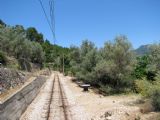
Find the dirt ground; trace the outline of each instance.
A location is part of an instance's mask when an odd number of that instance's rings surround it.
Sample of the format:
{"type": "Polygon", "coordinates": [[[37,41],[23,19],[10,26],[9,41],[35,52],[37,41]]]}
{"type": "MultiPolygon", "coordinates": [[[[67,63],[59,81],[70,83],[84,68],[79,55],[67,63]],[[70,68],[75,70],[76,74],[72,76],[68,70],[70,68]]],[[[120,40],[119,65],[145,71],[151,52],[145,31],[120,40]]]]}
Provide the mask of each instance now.
{"type": "Polygon", "coordinates": [[[83,89],[79,87],[76,83],[72,82],[71,77],[65,77],[65,79],[63,79],[64,83],[72,93],[70,93],[74,99],[77,105],[84,109],[84,111],[86,114],[88,119],[93,120],[160,120],[160,113],[156,112],[152,112],[153,110],[153,108],[148,100],[144,100],[138,95],[127,95],[105,96],[105,97],[99,94],[97,94],[92,90],[90,88],[89,92],[83,92],[83,89]]]}

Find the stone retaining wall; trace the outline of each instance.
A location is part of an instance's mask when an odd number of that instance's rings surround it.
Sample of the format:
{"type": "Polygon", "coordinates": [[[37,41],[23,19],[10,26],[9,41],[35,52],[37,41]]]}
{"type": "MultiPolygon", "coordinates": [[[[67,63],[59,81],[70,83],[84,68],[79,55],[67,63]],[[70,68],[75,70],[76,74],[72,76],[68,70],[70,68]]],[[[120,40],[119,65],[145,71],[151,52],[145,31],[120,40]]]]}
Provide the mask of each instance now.
{"type": "Polygon", "coordinates": [[[30,83],[17,92],[13,95],[11,96],[6,100],[1,103],[0,104],[0,120],[18,120],[23,113],[26,109],[27,107],[32,101],[36,96],[39,93],[40,89],[45,82],[47,77],[41,76],[38,77],[30,83]]]}

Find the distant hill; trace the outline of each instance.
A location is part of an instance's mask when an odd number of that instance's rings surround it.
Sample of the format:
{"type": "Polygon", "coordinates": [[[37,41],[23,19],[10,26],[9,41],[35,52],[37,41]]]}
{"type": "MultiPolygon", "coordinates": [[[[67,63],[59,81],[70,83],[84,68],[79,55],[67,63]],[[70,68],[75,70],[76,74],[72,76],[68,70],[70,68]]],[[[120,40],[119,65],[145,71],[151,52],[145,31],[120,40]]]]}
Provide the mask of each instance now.
{"type": "Polygon", "coordinates": [[[142,45],[138,48],[135,50],[135,53],[138,55],[144,55],[148,53],[149,53],[150,49],[150,45],[149,44],[147,45],[142,45]]]}

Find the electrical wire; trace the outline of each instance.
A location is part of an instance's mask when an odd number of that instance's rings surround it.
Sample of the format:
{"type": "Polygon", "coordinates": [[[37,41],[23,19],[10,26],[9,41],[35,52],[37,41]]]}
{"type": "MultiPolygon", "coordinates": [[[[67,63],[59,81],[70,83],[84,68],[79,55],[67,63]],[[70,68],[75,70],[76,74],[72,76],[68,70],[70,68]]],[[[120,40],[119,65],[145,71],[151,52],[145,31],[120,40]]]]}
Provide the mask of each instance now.
{"type": "MultiPolygon", "coordinates": [[[[50,9],[50,13],[51,23],[53,31],[56,31],[55,30],[55,10],[54,6],[55,6],[54,0],[50,0],[49,3],[50,9]]],[[[55,32],[54,32],[54,36],[56,40],[55,32]]]]}
{"type": "MultiPolygon", "coordinates": [[[[50,7],[50,18],[52,22],[50,23],[50,21],[48,17],[42,2],[41,0],[38,0],[40,4],[46,19],[49,26],[51,30],[53,37],[54,45],[56,40],[55,33],[55,26],[54,28],[55,24],[54,12],[53,7],[54,9],[54,3],[53,5],[54,1],[53,2],[51,6],[50,7]],[[52,21],[52,20],[53,20],[54,21],[52,21]]],[[[49,2],[49,4],[50,4],[50,3],[49,2]]]]}

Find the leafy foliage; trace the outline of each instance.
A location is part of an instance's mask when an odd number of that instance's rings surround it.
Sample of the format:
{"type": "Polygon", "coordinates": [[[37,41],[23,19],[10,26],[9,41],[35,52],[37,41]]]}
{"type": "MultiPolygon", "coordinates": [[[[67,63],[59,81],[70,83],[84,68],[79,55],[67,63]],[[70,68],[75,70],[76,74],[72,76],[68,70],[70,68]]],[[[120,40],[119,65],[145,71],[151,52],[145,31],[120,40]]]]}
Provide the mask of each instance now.
{"type": "Polygon", "coordinates": [[[91,42],[87,40],[86,40],[84,41],[83,41],[81,46],[79,47],[81,48],[73,47],[71,49],[71,53],[72,57],[71,64],[72,68],[71,68],[79,79],[83,80],[86,83],[95,84],[95,79],[94,68],[96,65],[98,61],[97,56],[97,50],[94,44],[91,42]]]}
{"type": "Polygon", "coordinates": [[[41,46],[38,42],[33,42],[27,39],[26,34],[26,30],[22,27],[24,26],[17,25],[13,27],[9,26],[4,27],[0,27],[0,45],[1,51],[5,52],[8,56],[13,56],[17,59],[18,59],[20,66],[20,68],[26,70],[30,71],[31,69],[30,61],[31,62],[37,63],[42,65],[44,60],[44,54],[43,50],[41,46]]]}
{"type": "Polygon", "coordinates": [[[43,49],[39,43],[35,42],[33,42],[31,46],[32,50],[31,60],[33,63],[37,63],[42,64],[45,59],[45,54],[43,50],[43,49]]]}
{"type": "Polygon", "coordinates": [[[140,79],[146,76],[147,76],[147,66],[149,63],[149,56],[148,55],[144,55],[144,56],[137,57],[137,63],[135,67],[134,74],[136,78],[140,79]]]}
{"type": "Polygon", "coordinates": [[[135,88],[136,92],[141,94],[146,97],[150,96],[150,91],[152,88],[152,83],[151,83],[144,78],[141,80],[135,80],[135,88]]]}
{"type": "Polygon", "coordinates": [[[45,53],[45,59],[46,57],[45,61],[46,65],[47,66],[54,69],[54,70],[58,70],[62,72],[63,64],[63,58],[64,60],[64,65],[66,74],[69,70],[70,66],[70,53],[69,55],[70,51],[69,48],[64,48],[60,46],[56,45],[52,45],[47,39],[42,45],[43,49],[45,53]]]}
{"type": "Polygon", "coordinates": [[[5,65],[7,63],[7,59],[5,53],[1,51],[0,52],[0,63],[5,65]]]}
{"type": "MultiPolygon", "coordinates": [[[[104,68],[105,76],[107,75],[107,79],[109,84],[113,85],[114,87],[118,87],[122,86],[126,84],[126,77],[127,75],[129,79],[130,74],[131,76],[132,70],[134,57],[133,56],[131,44],[129,43],[127,38],[124,36],[120,36],[116,37],[114,42],[113,43],[109,42],[106,43],[104,47],[101,51],[102,52],[102,56],[103,62],[102,62],[105,66],[106,67],[101,69],[102,72],[104,68]]],[[[96,65],[100,65],[102,63],[98,64],[96,65]]],[[[99,66],[97,66],[97,67],[98,68],[99,66]]],[[[101,66],[103,67],[102,65],[101,66]]]]}
{"type": "Polygon", "coordinates": [[[154,107],[156,111],[160,111],[160,89],[156,89],[158,90],[153,91],[151,98],[152,100],[152,104],[154,107]]]}
{"type": "Polygon", "coordinates": [[[34,41],[39,43],[43,43],[44,41],[43,36],[40,32],[39,34],[36,29],[32,27],[31,27],[27,29],[26,32],[26,36],[29,40],[34,41]]]}
{"type": "Polygon", "coordinates": [[[154,105],[155,110],[156,110],[160,111],[160,81],[159,83],[160,79],[156,79],[156,81],[152,82],[153,81],[148,81],[148,80],[144,78],[141,80],[136,80],[135,82],[135,86],[136,92],[140,93],[144,96],[150,98],[151,98],[152,102],[153,107],[154,105]]]}
{"type": "Polygon", "coordinates": [[[160,71],[160,61],[159,63],[160,59],[160,44],[154,44],[150,47],[151,51],[149,55],[151,60],[151,66],[154,66],[154,70],[160,71]]]}
{"type": "Polygon", "coordinates": [[[131,78],[131,74],[133,69],[133,64],[134,56],[131,45],[128,41],[128,39],[124,36],[119,36],[115,38],[114,42],[106,42],[104,47],[98,50],[93,43],[87,40],[83,41],[81,46],[79,47],[81,48],[76,47],[72,47],[71,50],[72,59],[71,60],[71,69],[75,74],[79,80],[83,80],[85,83],[89,83],[93,85],[101,88],[101,90],[106,91],[107,88],[108,89],[109,89],[115,93],[119,91],[121,89],[126,87],[132,85],[133,81],[131,78]],[[106,86],[106,90],[105,87],[105,85],[106,86]]]}
{"type": "Polygon", "coordinates": [[[153,44],[155,45],[151,45],[150,48],[150,53],[146,55],[138,57],[137,59],[137,63],[134,70],[134,75],[135,75],[137,79],[143,79],[141,78],[146,77],[148,81],[149,80],[154,81],[156,76],[157,72],[160,71],[160,66],[159,68],[160,64],[159,62],[160,58],[160,45],[158,44],[153,44]]]}

